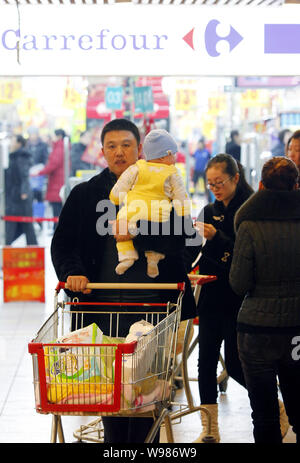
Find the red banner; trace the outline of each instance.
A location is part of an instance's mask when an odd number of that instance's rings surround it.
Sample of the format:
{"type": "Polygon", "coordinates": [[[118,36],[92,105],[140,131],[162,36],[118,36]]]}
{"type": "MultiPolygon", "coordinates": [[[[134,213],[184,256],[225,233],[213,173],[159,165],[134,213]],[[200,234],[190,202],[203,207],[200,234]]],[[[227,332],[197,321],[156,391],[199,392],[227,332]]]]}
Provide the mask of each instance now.
{"type": "Polygon", "coordinates": [[[45,267],[44,248],[36,247],[17,248],[11,247],[3,247],[3,278],[4,302],[25,301],[34,301],[45,302],[45,267]]]}

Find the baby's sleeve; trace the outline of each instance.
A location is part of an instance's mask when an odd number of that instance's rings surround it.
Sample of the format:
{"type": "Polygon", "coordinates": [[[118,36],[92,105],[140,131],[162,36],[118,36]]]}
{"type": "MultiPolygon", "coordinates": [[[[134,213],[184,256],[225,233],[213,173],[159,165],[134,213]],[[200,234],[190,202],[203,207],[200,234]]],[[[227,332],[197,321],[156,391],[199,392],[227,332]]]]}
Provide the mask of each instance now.
{"type": "Polygon", "coordinates": [[[131,190],[135,183],[137,179],[138,173],[138,167],[134,164],[126,169],[120,177],[112,189],[109,197],[112,202],[117,205],[122,204],[126,196],[127,192],[131,190]]]}
{"type": "Polygon", "coordinates": [[[186,216],[191,214],[191,207],[190,200],[188,195],[182,178],[179,173],[174,173],[169,178],[171,189],[173,204],[174,208],[176,212],[179,216],[186,216]]]}

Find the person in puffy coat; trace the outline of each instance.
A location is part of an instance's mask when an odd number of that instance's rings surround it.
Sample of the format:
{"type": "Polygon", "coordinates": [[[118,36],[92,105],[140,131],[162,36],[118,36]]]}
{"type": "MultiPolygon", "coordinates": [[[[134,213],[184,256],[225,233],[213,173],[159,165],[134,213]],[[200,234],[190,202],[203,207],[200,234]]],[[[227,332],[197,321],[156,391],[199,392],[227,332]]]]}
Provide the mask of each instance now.
{"type": "Polygon", "coordinates": [[[300,262],[300,209],[299,170],[292,160],[282,157],[274,157],[267,161],[263,166],[259,191],[250,198],[238,211],[235,218],[236,239],[230,273],[230,283],[236,294],[244,298],[237,318],[238,348],[252,409],[253,429],[255,443],[282,443],[280,428],[277,380],[278,375],[280,388],[289,421],[297,437],[297,443],[300,443],[300,262]]]}
{"type": "Polygon", "coordinates": [[[51,205],[54,217],[59,217],[62,207],[62,200],[59,193],[65,181],[64,176],[64,139],[66,135],[64,129],[59,129],[55,130],[55,136],[53,144],[53,148],[49,156],[47,163],[43,169],[34,175],[44,175],[48,176],[48,181],[46,193],[45,198],[51,205]]]}
{"type": "MultiPolygon", "coordinates": [[[[32,157],[30,153],[24,149],[27,140],[20,135],[16,135],[12,137],[11,150],[9,157],[9,163],[8,167],[5,171],[5,210],[7,216],[11,216],[32,217],[32,207],[33,195],[30,184],[29,177],[29,170],[32,164],[32,157]]],[[[10,221],[6,221],[5,231],[6,237],[6,244],[10,245],[20,236],[25,232],[27,245],[36,245],[37,241],[33,225],[32,223],[10,221]]]]}

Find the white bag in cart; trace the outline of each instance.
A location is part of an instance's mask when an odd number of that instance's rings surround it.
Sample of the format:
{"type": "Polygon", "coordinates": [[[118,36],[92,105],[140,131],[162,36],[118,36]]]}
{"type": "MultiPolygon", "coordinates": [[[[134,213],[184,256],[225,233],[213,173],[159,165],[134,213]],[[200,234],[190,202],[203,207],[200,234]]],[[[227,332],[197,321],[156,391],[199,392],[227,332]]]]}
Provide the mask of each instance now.
{"type": "Polygon", "coordinates": [[[153,339],[155,338],[155,333],[154,326],[150,323],[144,320],[141,320],[133,324],[130,328],[129,333],[125,339],[125,343],[129,343],[137,340],[137,346],[135,352],[132,354],[125,354],[123,357],[122,371],[123,370],[122,382],[125,384],[131,384],[141,379],[146,377],[147,371],[148,373],[155,355],[155,351],[153,343],[153,339]]]}

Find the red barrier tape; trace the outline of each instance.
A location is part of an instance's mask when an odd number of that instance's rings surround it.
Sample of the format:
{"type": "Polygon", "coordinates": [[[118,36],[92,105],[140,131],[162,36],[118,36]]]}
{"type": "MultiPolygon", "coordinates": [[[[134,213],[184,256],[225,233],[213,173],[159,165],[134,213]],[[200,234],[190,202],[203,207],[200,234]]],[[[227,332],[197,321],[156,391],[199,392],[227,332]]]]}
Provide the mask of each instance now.
{"type": "Polygon", "coordinates": [[[27,222],[25,223],[31,222],[29,223],[36,222],[58,222],[58,217],[47,218],[41,217],[36,217],[18,216],[2,216],[1,219],[6,221],[19,222],[27,222]]]}

